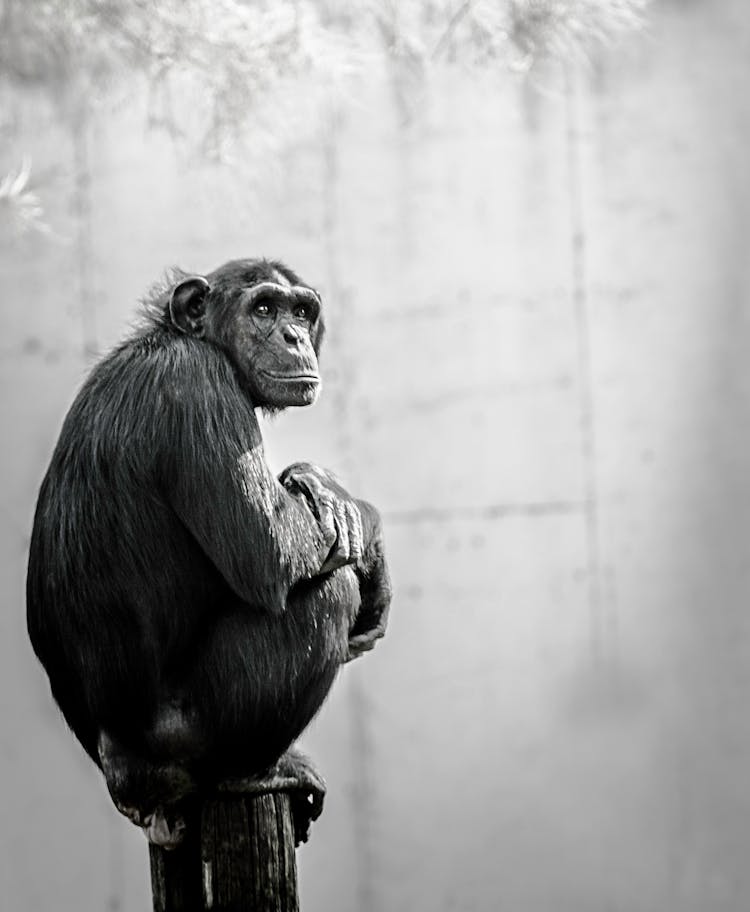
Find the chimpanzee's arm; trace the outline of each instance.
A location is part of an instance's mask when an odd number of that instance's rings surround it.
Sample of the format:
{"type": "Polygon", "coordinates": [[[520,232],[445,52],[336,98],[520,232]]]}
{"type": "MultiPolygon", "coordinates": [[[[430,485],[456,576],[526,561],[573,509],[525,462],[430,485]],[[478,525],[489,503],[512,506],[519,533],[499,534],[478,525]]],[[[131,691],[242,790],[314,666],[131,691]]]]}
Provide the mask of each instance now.
{"type": "Polygon", "coordinates": [[[169,376],[162,381],[158,391],[158,428],[154,429],[162,485],[171,506],[234,591],[245,601],[283,612],[289,589],[298,581],[320,574],[336,537],[325,533],[305,501],[291,496],[276,479],[265,462],[261,436],[252,404],[239,386],[229,361],[211,346],[187,340],[189,358],[180,359],[169,376]]]}
{"type": "MultiPolygon", "coordinates": [[[[350,516],[356,514],[357,522],[342,523],[338,526],[347,530],[349,540],[345,544],[344,549],[356,557],[354,568],[359,582],[361,606],[349,635],[349,659],[354,658],[373,648],[375,642],[385,634],[391,598],[391,583],[385,559],[381,518],[375,507],[363,500],[351,500],[350,496],[331,473],[309,463],[295,463],[283,471],[279,480],[289,490],[308,500],[323,528],[329,527],[332,520],[325,518],[345,506],[350,516]]],[[[342,546],[337,542],[332,553],[342,546]]]]}

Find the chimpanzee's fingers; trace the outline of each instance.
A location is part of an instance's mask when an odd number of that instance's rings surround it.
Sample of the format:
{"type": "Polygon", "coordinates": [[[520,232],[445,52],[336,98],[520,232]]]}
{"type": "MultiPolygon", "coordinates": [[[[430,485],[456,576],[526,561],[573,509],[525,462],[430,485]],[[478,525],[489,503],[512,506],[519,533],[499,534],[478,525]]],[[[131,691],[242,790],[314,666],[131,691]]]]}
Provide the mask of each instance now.
{"type": "Polygon", "coordinates": [[[354,502],[347,502],[346,507],[349,533],[350,553],[352,560],[357,561],[361,559],[363,554],[363,530],[360,510],[354,502]]]}
{"type": "Polygon", "coordinates": [[[350,554],[351,550],[350,545],[350,533],[348,517],[347,503],[337,500],[334,503],[334,510],[336,527],[338,534],[338,544],[337,549],[346,563],[351,560],[350,554]]]}
{"type": "Polygon", "coordinates": [[[359,509],[356,504],[349,500],[340,500],[332,493],[327,484],[330,480],[327,472],[312,465],[308,470],[294,475],[294,480],[304,491],[308,500],[314,506],[325,543],[330,550],[321,572],[328,572],[344,565],[360,560],[364,552],[362,519],[359,509]]]}
{"type": "Polygon", "coordinates": [[[325,490],[318,477],[310,472],[306,472],[294,476],[294,480],[303,490],[305,494],[313,503],[317,507],[320,501],[325,495],[325,490]]]}
{"type": "Polygon", "coordinates": [[[377,641],[385,635],[385,627],[379,626],[366,633],[349,638],[348,645],[348,652],[347,661],[350,661],[371,650],[375,647],[377,641]]]}
{"type": "Polygon", "coordinates": [[[325,545],[330,549],[336,544],[338,536],[335,522],[334,505],[334,499],[313,473],[305,472],[295,476],[295,481],[302,489],[316,516],[324,538],[325,545]]]}
{"type": "Polygon", "coordinates": [[[339,501],[334,499],[326,492],[323,498],[319,501],[320,523],[326,543],[330,550],[321,570],[324,573],[330,572],[351,562],[349,550],[349,531],[347,526],[345,506],[339,501]]]}
{"type": "Polygon", "coordinates": [[[324,541],[327,547],[331,549],[340,550],[340,540],[337,525],[334,507],[334,503],[331,498],[323,497],[317,501],[319,524],[324,537],[324,541]]]}
{"type": "Polygon", "coordinates": [[[310,465],[309,472],[312,476],[326,484],[332,483],[338,484],[336,477],[329,471],[321,467],[314,465],[310,465]]]}
{"type": "Polygon", "coordinates": [[[331,505],[330,512],[335,529],[335,542],[328,555],[321,569],[321,573],[327,573],[339,568],[351,562],[349,550],[349,531],[347,526],[345,505],[338,501],[334,500],[331,505]]]}

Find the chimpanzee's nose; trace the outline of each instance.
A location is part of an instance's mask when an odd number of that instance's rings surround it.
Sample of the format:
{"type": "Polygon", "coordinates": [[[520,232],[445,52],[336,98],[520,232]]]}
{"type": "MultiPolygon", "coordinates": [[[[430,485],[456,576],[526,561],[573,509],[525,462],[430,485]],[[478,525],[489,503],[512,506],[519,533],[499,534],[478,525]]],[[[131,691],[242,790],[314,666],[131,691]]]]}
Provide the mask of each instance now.
{"type": "Polygon", "coordinates": [[[296,345],[301,341],[301,336],[298,329],[294,325],[290,324],[283,328],[282,333],[284,340],[289,344],[296,345]]]}

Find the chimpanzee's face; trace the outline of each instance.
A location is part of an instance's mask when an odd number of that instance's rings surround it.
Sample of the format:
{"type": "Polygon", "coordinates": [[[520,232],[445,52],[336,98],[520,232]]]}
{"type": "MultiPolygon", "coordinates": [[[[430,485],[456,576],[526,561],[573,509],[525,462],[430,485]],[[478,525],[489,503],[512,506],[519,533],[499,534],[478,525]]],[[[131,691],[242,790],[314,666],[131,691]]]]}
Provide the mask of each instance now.
{"type": "Polygon", "coordinates": [[[173,288],[169,304],[169,317],[171,324],[183,333],[217,343],[227,352],[241,373],[254,405],[271,410],[312,404],[317,397],[320,385],[317,355],[324,331],[319,295],[286,267],[260,260],[237,260],[226,264],[208,275],[187,277],[173,288]]]}
{"type": "Polygon", "coordinates": [[[273,408],[310,405],[316,400],[320,386],[318,362],[313,342],[321,312],[321,304],[317,293],[307,286],[293,283],[276,270],[270,278],[244,289],[237,299],[230,350],[234,360],[246,378],[253,401],[258,405],[273,408]]]}

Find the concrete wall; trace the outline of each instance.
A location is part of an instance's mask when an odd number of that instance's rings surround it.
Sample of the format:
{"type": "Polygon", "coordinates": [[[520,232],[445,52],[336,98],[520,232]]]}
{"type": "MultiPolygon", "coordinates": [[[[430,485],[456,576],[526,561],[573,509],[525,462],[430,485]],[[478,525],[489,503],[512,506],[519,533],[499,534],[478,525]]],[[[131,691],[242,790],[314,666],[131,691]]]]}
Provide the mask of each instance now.
{"type": "Polygon", "coordinates": [[[657,3],[650,31],[586,71],[542,74],[533,90],[508,74],[433,73],[413,123],[402,125],[391,85],[373,80],[341,122],[284,154],[258,187],[230,170],[200,169],[162,135],[147,131],[142,100],[95,113],[85,151],[39,95],[4,93],[14,120],[8,158],[31,152],[56,236],[9,241],[0,255],[3,301],[0,421],[5,432],[0,473],[0,590],[5,597],[0,645],[2,835],[0,890],[12,909],[136,910],[150,907],[147,858],[143,838],[113,811],[99,777],[64,728],[26,639],[23,606],[25,557],[36,490],[67,406],[90,361],[83,348],[106,349],[126,331],[136,299],[169,263],[205,270],[236,254],[281,255],[324,291],[331,326],[320,405],[281,417],[265,429],[274,466],[305,457],[329,466],[384,511],[395,586],[391,633],[375,653],[348,669],[305,741],[330,781],[328,808],[299,856],[304,910],[511,910],[521,912],[744,912],[750,900],[749,722],[750,484],[747,471],[750,181],[746,165],[750,126],[750,13],[742,2],[657,3]]]}

